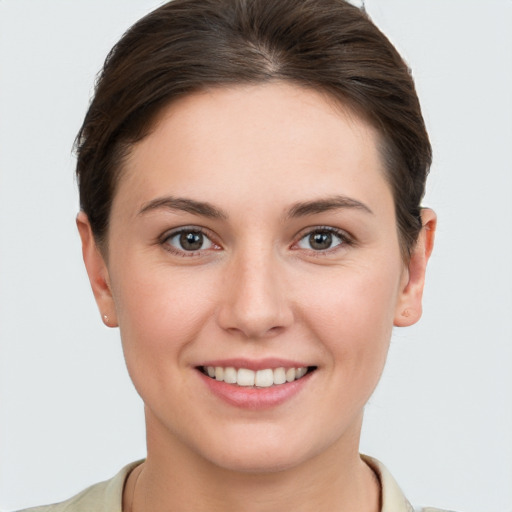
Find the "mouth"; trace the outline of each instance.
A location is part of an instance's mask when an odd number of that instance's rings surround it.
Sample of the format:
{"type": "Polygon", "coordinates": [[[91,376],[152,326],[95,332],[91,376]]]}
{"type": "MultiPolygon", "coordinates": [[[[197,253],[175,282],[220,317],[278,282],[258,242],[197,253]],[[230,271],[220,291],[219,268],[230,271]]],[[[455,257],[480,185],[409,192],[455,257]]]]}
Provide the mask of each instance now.
{"type": "Polygon", "coordinates": [[[241,367],[241,368],[217,366],[200,366],[196,368],[202,373],[213,380],[222,382],[236,386],[248,388],[266,388],[279,386],[299,380],[308,374],[316,370],[316,366],[307,366],[286,368],[282,367],[253,370],[241,367]]]}

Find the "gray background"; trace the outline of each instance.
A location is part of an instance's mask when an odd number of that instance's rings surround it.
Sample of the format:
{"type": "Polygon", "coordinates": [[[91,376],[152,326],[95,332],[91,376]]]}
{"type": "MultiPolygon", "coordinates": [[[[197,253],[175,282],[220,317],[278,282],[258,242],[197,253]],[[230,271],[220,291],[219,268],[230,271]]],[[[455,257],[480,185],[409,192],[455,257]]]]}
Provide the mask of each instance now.
{"type": "MultiPolygon", "coordinates": [[[[465,512],[512,512],[512,92],[512,2],[508,0],[367,0],[366,8],[412,66],[436,155],[425,202],[440,214],[437,244],[429,270],[423,320],[415,327],[395,331],[388,365],[380,385],[367,408],[361,450],[383,460],[414,503],[435,505],[465,512]]],[[[61,500],[96,481],[110,477],[124,464],[145,455],[142,405],[126,374],[117,331],[106,329],[100,321],[81,262],[79,242],[73,221],[78,208],[71,145],[85,112],[94,77],[109,49],[130,24],[161,2],[153,0],[0,0],[0,507],[5,510],[61,500]]]]}

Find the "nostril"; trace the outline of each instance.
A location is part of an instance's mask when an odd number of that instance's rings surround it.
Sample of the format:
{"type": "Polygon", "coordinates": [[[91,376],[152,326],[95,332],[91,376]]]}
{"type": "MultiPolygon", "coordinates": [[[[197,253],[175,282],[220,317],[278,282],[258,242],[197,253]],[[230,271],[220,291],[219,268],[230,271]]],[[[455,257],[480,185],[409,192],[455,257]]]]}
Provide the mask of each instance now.
{"type": "MultiPolygon", "coordinates": [[[[217,312],[217,319],[219,324],[224,330],[233,334],[241,334],[247,339],[259,339],[279,334],[293,322],[293,314],[288,300],[284,291],[286,287],[281,281],[272,261],[254,262],[254,251],[250,254],[244,253],[245,260],[240,263],[241,270],[237,267],[233,267],[233,273],[223,289],[222,295],[217,312]]],[[[263,257],[268,258],[264,253],[263,257]]]]}
{"type": "Polygon", "coordinates": [[[263,322],[251,324],[241,322],[235,327],[229,327],[225,328],[226,331],[234,335],[238,334],[250,341],[256,341],[269,338],[272,338],[281,334],[286,328],[286,326],[278,325],[267,328],[263,322]]]}

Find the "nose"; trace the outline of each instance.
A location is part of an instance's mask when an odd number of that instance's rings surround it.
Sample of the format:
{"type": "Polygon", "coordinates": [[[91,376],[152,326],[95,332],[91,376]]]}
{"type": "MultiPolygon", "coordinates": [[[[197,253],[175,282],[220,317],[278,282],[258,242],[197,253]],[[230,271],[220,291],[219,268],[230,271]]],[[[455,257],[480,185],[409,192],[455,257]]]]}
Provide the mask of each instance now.
{"type": "Polygon", "coordinates": [[[281,332],[293,322],[293,313],[291,305],[287,297],[285,280],[277,257],[269,251],[268,253],[248,256],[240,255],[228,266],[226,273],[225,280],[222,284],[222,299],[218,313],[218,322],[223,329],[242,336],[247,339],[254,340],[271,337],[281,332]]]}

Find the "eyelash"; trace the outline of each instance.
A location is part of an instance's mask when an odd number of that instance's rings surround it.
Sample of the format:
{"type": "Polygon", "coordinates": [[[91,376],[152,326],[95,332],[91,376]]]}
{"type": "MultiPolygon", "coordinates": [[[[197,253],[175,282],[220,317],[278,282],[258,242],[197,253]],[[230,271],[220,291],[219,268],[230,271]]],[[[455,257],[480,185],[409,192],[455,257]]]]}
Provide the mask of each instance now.
{"type": "MultiPolygon", "coordinates": [[[[217,243],[213,241],[212,236],[203,228],[196,226],[178,228],[170,232],[166,232],[158,241],[168,252],[183,257],[189,257],[196,256],[202,252],[212,250],[217,250],[222,249],[217,243]],[[204,249],[190,250],[175,248],[169,241],[184,234],[190,234],[201,235],[211,246],[204,249]]],[[[312,256],[320,257],[326,254],[333,253],[343,247],[356,245],[352,237],[342,230],[328,226],[316,226],[303,231],[297,241],[292,244],[291,249],[296,250],[304,249],[312,256]],[[299,246],[300,242],[307,238],[315,234],[326,234],[326,233],[339,239],[339,243],[332,247],[317,250],[313,249],[303,248],[299,246]]]]}
{"type": "Polygon", "coordinates": [[[159,242],[165,249],[173,254],[183,257],[190,257],[195,256],[202,252],[212,249],[217,250],[221,247],[213,241],[211,236],[203,228],[196,226],[192,227],[183,227],[164,234],[159,241],[159,242]],[[170,241],[174,238],[185,234],[191,234],[200,235],[213,246],[205,249],[192,250],[180,249],[173,246],[170,241]]]}
{"type": "Polygon", "coordinates": [[[339,243],[334,246],[321,250],[310,249],[304,248],[312,256],[320,257],[329,253],[333,253],[342,248],[355,245],[355,240],[344,231],[330,226],[315,226],[317,227],[309,228],[300,234],[300,238],[292,246],[292,248],[298,247],[296,250],[301,249],[298,246],[301,241],[315,234],[328,234],[334,236],[339,239],[339,243]]]}

